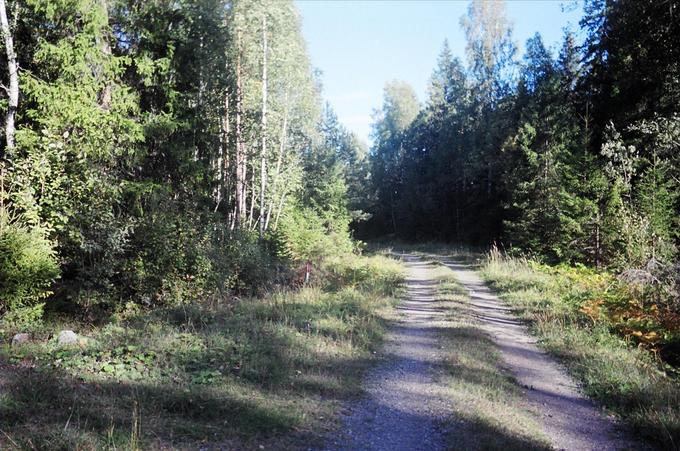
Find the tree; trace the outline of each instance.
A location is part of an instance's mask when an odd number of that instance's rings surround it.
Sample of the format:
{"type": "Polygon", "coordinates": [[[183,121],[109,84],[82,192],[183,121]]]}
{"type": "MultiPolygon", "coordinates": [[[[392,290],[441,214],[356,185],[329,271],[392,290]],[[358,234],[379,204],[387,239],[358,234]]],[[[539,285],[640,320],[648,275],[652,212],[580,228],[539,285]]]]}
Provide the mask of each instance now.
{"type": "Polygon", "coordinates": [[[479,0],[474,0],[469,4],[467,16],[461,18],[461,25],[466,34],[467,44],[466,48],[470,73],[475,87],[479,92],[478,96],[481,108],[493,105],[509,92],[514,76],[514,57],[517,49],[512,41],[512,27],[506,16],[504,1],[500,0],[485,1],[479,0]]]}
{"type": "Polygon", "coordinates": [[[419,110],[419,104],[416,94],[408,84],[402,82],[394,81],[386,84],[383,95],[383,105],[380,111],[375,112],[373,130],[374,145],[371,151],[371,167],[373,187],[376,191],[377,209],[375,215],[378,221],[388,221],[391,225],[392,232],[397,232],[398,224],[396,213],[397,200],[400,194],[401,174],[401,160],[403,156],[404,148],[403,142],[407,130],[415,118],[419,110]]]}
{"type": "MultiPolygon", "coordinates": [[[[19,94],[19,83],[17,58],[14,49],[14,42],[11,27],[8,20],[6,5],[5,0],[0,0],[0,31],[3,37],[7,62],[7,68],[9,83],[9,87],[4,87],[8,96],[8,105],[5,120],[5,142],[8,150],[11,151],[15,148],[15,118],[18,106],[19,94]]],[[[1,172],[4,179],[4,164],[1,172]]]]}
{"type": "Polygon", "coordinates": [[[588,34],[585,44],[585,60],[591,71],[586,84],[596,103],[597,125],[603,129],[610,120],[619,128],[643,119],[651,119],[654,114],[666,116],[675,112],[680,95],[680,85],[678,81],[680,54],[680,25],[677,19],[678,5],[675,1],[662,2],[651,0],[634,1],[590,0],[585,3],[585,15],[580,24],[588,34]]]}

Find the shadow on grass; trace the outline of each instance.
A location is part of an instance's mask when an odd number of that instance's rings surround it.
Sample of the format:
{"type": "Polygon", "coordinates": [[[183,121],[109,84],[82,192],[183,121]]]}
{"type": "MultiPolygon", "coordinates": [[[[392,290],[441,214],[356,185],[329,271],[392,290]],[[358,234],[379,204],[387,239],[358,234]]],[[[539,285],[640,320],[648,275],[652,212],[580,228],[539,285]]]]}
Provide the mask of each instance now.
{"type": "Polygon", "coordinates": [[[20,365],[0,367],[0,449],[37,449],[54,450],[118,448],[122,449],[155,446],[196,448],[196,444],[229,441],[228,449],[248,447],[255,440],[273,440],[286,449],[296,441],[311,442],[318,439],[313,429],[335,402],[358,394],[363,372],[372,361],[371,350],[378,347],[385,324],[366,300],[366,294],[351,291],[335,293],[311,292],[308,299],[264,301],[248,300],[220,307],[195,305],[153,312],[138,317],[94,347],[57,353],[46,345],[43,350],[24,355],[20,365]],[[139,363],[132,355],[123,355],[117,362],[132,369],[137,365],[150,370],[141,378],[106,376],[101,369],[108,359],[118,358],[111,350],[130,346],[156,355],[152,361],[139,363]],[[58,359],[88,365],[66,371],[52,365],[58,359]],[[276,437],[298,434],[279,442],[276,437]]]}
{"type": "Polygon", "coordinates": [[[470,418],[454,423],[452,430],[448,435],[449,450],[474,451],[478,450],[519,451],[545,451],[553,449],[553,448],[529,437],[515,435],[509,432],[497,424],[483,418],[470,418]],[[465,433],[461,435],[457,429],[464,429],[465,433]]]}
{"type": "Polygon", "coordinates": [[[171,443],[179,439],[218,439],[235,433],[248,435],[256,433],[268,434],[288,429],[298,422],[295,415],[282,409],[271,409],[240,397],[214,393],[210,390],[140,382],[86,382],[73,378],[61,371],[39,371],[29,368],[14,368],[12,374],[4,378],[0,422],[3,433],[0,439],[4,449],[10,448],[55,450],[100,448],[101,446],[130,448],[146,434],[161,443],[171,443]]]}

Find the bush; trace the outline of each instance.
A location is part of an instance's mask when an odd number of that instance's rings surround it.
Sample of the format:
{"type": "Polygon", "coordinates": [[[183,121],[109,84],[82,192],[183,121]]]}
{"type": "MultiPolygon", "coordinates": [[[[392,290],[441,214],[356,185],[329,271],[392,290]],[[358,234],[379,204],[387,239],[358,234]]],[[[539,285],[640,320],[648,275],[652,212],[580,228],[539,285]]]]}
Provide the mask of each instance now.
{"type": "Polygon", "coordinates": [[[0,312],[4,314],[3,323],[10,322],[9,326],[19,327],[37,320],[42,309],[40,301],[46,298],[50,293],[49,288],[52,283],[59,275],[59,268],[51,242],[47,239],[43,230],[38,227],[29,227],[24,225],[18,220],[11,220],[3,211],[0,215],[0,312]]]}
{"type": "Polygon", "coordinates": [[[172,205],[168,205],[165,211],[154,211],[138,222],[130,236],[129,253],[123,264],[119,285],[124,288],[121,298],[128,298],[139,304],[147,306],[165,304],[173,304],[199,297],[206,291],[207,278],[212,269],[203,251],[204,243],[209,240],[209,225],[203,225],[205,218],[199,217],[193,220],[175,209],[172,205]]]}
{"type": "Polygon", "coordinates": [[[211,287],[221,292],[232,290],[242,293],[247,292],[254,293],[268,288],[282,270],[282,261],[286,259],[274,248],[275,244],[270,240],[263,242],[259,240],[256,232],[244,230],[230,231],[225,224],[217,224],[211,233],[211,239],[205,244],[205,252],[210,262],[212,270],[210,280],[211,287]]]}
{"type": "Polygon", "coordinates": [[[346,221],[338,220],[325,220],[313,210],[308,208],[301,208],[288,211],[282,219],[277,235],[282,242],[289,256],[294,260],[300,261],[305,260],[318,260],[331,256],[336,256],[352,252],[353,248],[346,221]]]}
{"type": "MultiPolygon", "coordinates": [[[[138,304],[147,306],[176,305],[232,291],[241,293],[252,292],[267,288],[278,274],[278,260],[270,253],[266,243],[259,240],[256,232],[245,230],[231,230],[227,224],[217,216],[207,213],[192,219],[169,208],[164,212],[156,212],[139,223],[131,235],[129,256],[123,267],[117,286],[124,287],[119,299],[128,299],[138,304]]],[[[119,302],[113,299],[109,302],[119,302]]]]}

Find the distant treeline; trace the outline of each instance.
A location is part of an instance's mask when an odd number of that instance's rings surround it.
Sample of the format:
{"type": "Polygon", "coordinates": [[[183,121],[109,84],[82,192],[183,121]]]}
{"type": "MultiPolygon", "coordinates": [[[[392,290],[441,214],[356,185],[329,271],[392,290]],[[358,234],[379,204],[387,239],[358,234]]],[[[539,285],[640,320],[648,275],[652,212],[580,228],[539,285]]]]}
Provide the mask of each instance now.
{"type": "Polygon", "coordinates": [[[446,42],[432,75],[427,102],[422,108],[410,86],[397,82],[386,85],[382,110],[374,127],[374,145],[370,153],[373,190],[367,209],[373,213],[372,219],[359,227],[365,235],[392,234],[408,240],[437,239],[461,243],[486,244],[496,240],[509,249],[518,249],[538,255],[549,262],[576,262],[614,267],[641,267],[651,260],[670,262],[676,257],[679,236],[680,150],[680,4],[676,1],[636,0],[586,0],[580,31],[566,31],[560,48],[548,49],[538,34],[527,41],[523,58],[519,61],[503,2],[474,1],[461,23],[467,37],[467,65],[453,57],[446,42]]]}

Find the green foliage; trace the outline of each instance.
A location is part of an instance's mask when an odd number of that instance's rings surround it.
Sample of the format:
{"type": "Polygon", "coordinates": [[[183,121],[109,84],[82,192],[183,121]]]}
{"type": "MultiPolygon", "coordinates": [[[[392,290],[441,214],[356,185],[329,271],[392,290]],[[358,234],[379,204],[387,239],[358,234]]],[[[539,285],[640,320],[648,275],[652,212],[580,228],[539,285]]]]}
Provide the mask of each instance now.
{"type": "Polygon", "coordinates": [[[347,254],[333,257],[326,262],[325,267],[329,274],[329,286],[337,288],[347,286],[364,291],[378,292],[386,296],[396,296],[401,288],[400,284],[404,276],[402,266],[395,260],[383,257],[365,257],[361,258],[347,254]]]}
{"type": "Polygon", "coordinates": [[[624,146],[622,136],[611,124],[608,128],[608,138],[602,147],[602,153],[607,159],[605,170],[610,180],[611,191],[614,196],[610,199],[612,228],[610,233],[617,237],[615,243],[618,247],[610,260],[612,265],[620,268],[633,267],[641,268],[650,260],[672,261],[677,254],[677,209],[678,190],[677,183],[673,178],[673,160],[671,156],[677,147],[676,138],[678,134],[675,124],[677,118],[651,121],[642,121],[628,127],[628,131],[635,134],[635,144],[624,146]]]}
{"type": "Polygon", "coordinates": [[[375,142],[370,154],[372,187],[375,192],[376,201],[373,207],[374,222],[378,223],[381,228],[396,233],[398,224],[396,216],[398,207],[400,188],[403,182],[401,166],[405,152],[403,140],[418,113],[419,105],[417,97],[412,87],[404,82],[395,81],[385,84],[383,95],[383,107],[376,115],[376,121],[373,127],[373,135],[375,142]]]}
{"type": "Polygon", "coordinates": [[[50,288],[55,279],[59,276],[59,268],[52,243],[46,238],[45,231],[37,227],[26,226],[18,219],[10,219],[4,209],[0,213],[0,287],[0,313],[13,312],[10,317],[6,317],[3,321],[6,325],[19,326],[21,322],[30,322],[39,319],[42,308],[41,302],[50,294],[50,288]]]}
{"type": "Polygon", "coordinates": [[[0,320],[0,333],[10,335],[16,332],[23,333],[39,331],[43,323],[44,307],[46,303],[39,303],[31,306],[16,307],[10,310],[5,312],[0,320]]]}
{"type": "Polygon", "coordinates": [[[512,25],[508,20],[505,14],[505,3],[493,4],[479,0],[474,0],[469,3],[467,14],[461,18],[460,24],[466,35],[467,40],[466,51],[468,57],[470,70],[478,96],[480,108],[488,108],[508,93],[512,82],[512,69],[516,48],[512,40],[512,25]]]}
{"type": "Polygon", "coordinates": [[[348,235],[347,220],[341,221],[326,220],[315,211],[308,208],[300,208],[291,210],[285,213],[277,231],[277,235],[285,247],[289,256],[294,260],[302,261],[309,260],[315,261],[330,256],[351,252],[353,247],[348,235]]]}
{"type": "MultiPolygon", "coordinates": [[[[140,448],[148,448],[159,440],[173,447],[195,447],[210,441],[228,442],[238,449],[256,448],[263,443],[268,447],[297,448],[301,443],[292,430],[325,431],[338,411],[338,400],[357,396],[364,370],[373,362],[387,324],[383,313],[395,300],[388,294],[397,292],[404,277],[399,262],[382,257],[345,256],[337,261],[329,261],[324,270],[338,274],[330,285],[324,283],[299,290],[274,290],[261,297],[242,296],[238,301],[218,299],[150,309],[131,308],[119,317],[120,323],[91,328],[85,345],[61,349],[53,341],[0,350],[3,360],[24,364],[2,378],[12,389],[3,394],[3,431],[16,443],[44,443],[51,447],[64,442],[66,448],[86,442],[90,448],[113,446],[127,450],[131,432],[136,432],[140,448]],[[70,420],[87,416],[88,423],[70,420]],[[135,416],[142,424],[135,429],[135,416]],[[361,282],[352,275],[361,273],[361,282]]],[[[304,447],[322,438],[319,433],[304,436],[304,447]]]]}
{"type": "MultiPolygon", "coordinates": [[[[21,214],[30,230],[42,230],[53,245],[62,276],[54,307],[95,320],[112,313],[126,310],[130,302],[146,307],[176,305],[229,294],[258,292],[287,279],[290,255],[277,254],[277,241],[255,236],[253,230],[262,221],[274,237],[281,218],[300,207],[316,224],[312,237],[290,235],[286,241],[300,254],[350,251],[347,181],[361,186],[357,144],[337,122],[322,124],[318,82],[311,68],[302,37],[298,15],[292,2],[263,2],[259,0],[212,0],[174,4],[87,0],[18,0],[12,27],[19,57],[21,102],[17,114],[17,147],[4,153],[3,201],[21,214]],[[235,193],[239,176],[245,182],[245,218],[237,217],[235,193]],[[265,162],[265,184],[250,184],[259,173],[259,158],[265,162]],[[242,172],[236,172],[237,149],[243,157],[242,172]],[[269,73],[266,86],[262,79],[266,59],[269,73]],[[266,106],[268,124],[265,129],[262,120],[266,106]],[[268,43],[267,55],[263,54],[265,36],[268,43]],[[266,87],[268,102],[261,104],[266,87]],[[321,245],[304,240],[321,240],[321,245]]],[[[35,283],[36,292],[45,288],[35,283]]]]}
{"type": "Polygon", "coordinates": [[[611,274],[584,267],[550,266],[522,259],[508,258],[496,251],[490,254],[482,269],[483,274],[512,306],[529,322],[532,330],[548,350],[560,357],[588,394],[629,421],[641,435],[646,436],[663,447],[673,447],[680,436],[680,393],[674,368],[655,358],[661,356],[673,363],[677,363],[677,344],[680,340],[680,315],[654,303],[654,297],[650,291],[640,290],[640,286],[619,280],[611,274]]]}
{"type": "Polygon", "coordinates": [[[184,217],[171,210],[156,213],[137,225],[131,248],[139,250],[129,258],[117,279],[122,287],[121,295],[147,306],[173,305],[184,304],[217,295],[224,295],[232,291],[243,292],[264,290],[275,279],[282,264],[257,238],[256,234],[251,232],[233,233],[220,220],[219,216],[209,215],[193,220],[184,217]]]}

